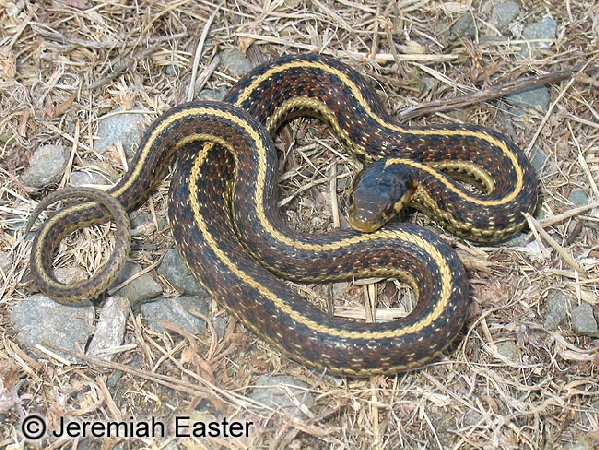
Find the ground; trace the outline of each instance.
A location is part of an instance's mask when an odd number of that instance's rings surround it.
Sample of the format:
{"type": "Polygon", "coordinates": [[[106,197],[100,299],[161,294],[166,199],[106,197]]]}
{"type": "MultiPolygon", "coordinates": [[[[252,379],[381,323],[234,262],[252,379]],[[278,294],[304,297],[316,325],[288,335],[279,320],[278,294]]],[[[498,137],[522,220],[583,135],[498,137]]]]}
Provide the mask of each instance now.
{"type": "MultiPolygon", "coordinates": [[[[0,448],[235,448],[586,449],[599,445],[599,398],[597,336],[599,265],[598,199],[599,147],[596,64],[599,29],[599,7],[595,1],[457,1],[407,0],[394,2],[309,0],[195,2],[70,0],[38,2],[0,0],[0,248],[2,255],[0,290],[0,448]],[[171,106],[184,102],[189,95],[220,96],[241,76],[243,68],[280,55],[318,51],[344,60],[368,77],[395,118],[412,125],[470,121],[508,134],[532,159],[539,172],[541,203],[530,227],[519,240],[496,246],[477,246],[446,234],[420,213],[407,218],[439,231],[457,250],[469,272],[472,294],[471,318],[459,339],[437,362],[396,376],[359,380],[335,378],[309,371],[270,348],[214,304],[211,313],[230,324],[218,339],[209,329],[198,335],[152,332],[136,307],[128,318],[124,345],[111,363],[95,358],[74,364],[50,352],[34,354],[17,340],[11,312],[18,303],[37,292],[28,272],[30,241],[23,241],[21,228],[37,201],[49,192],[68,183],[71,172],[101,173],[103,181],[117,180],[127,165],[119,147],[94,152],[100,117],[119,109],[141,111],[148,123],[171,106]],[[165,439],[47,440],[25,443],[20,429],[24,416],[40,415],[56,430],[60,417],[98,422],[154,419],[169,424],[165,439]],[[408,107],[475,92],[525,77],[572,69],[577,73],[536,92],[527,108],[505,97],[471,102],[465,107],[407,116],[408,107]],[[263,407],[250,397],[264,376],[304,385],[312,400],[300,408],[263,407]],[[176,417],[191,416],[200,423],[226,420],[253,424],[249,437],[178,439],[171,428],[176,417]],[[34,152],[45,143],[67,148],[67,167],[57,179],[33,188],[26,175],[34,152]]],[[[281,158],[280,200],[290,224],[310,233],[342,225],[349,181],[361,166],[318,121],[297,119],[276,136],[281,158]]],[[[142,209],[157,225],[138,237],[131,258],[148,269],[170,296],[173,290],[151,267],[174,244],[164,218],[168,180],[142,209]]],[[[309,298],[342,297],[334,305],[352,313],[367,291],[376,292],[382,302],[405,297],[405,287],[390,280],[367,288],[356,284],[295,287],[309,298]]],[[[79,265],[90,271],[102,263],[111,234],[107,226],[69,238],[56,259],[59,267],[79,265]]]]}

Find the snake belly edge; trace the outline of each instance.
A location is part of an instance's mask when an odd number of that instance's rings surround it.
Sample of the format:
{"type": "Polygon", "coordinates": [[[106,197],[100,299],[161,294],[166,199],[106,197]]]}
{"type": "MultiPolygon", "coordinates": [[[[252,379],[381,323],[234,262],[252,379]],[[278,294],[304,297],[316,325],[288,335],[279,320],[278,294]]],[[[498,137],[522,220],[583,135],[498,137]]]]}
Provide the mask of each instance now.
{"type": "MultiPolygon", "coordinates": [[[[394,224],[372,234],[359,234],[348,230],[310,237],[293,232],[282,222],[274,194],[274,150],[268,134],[288,118],[310,113],[327,121],[337,136],[366,161],[392,154],[389,165],[406,164],[430,179],[420,182],[418,192],[412,199],[415,207],[434,214],[436,219],[455,233],[483,242],[500,241],[524,226],[523,212],[532,212],[537,196],[537,183],[528,161],[514,145],[496,133],[474,126],[453,125],[422,128],[407,128],[394,124],[378,104],[375,96],[359,74],[339,62],[317,55],[285,57],[262,65],[242,79],[228,95],[226,100],[249,111],[256,120],[226,104],[194,103],[171,108],[149,128],[129,171],[110,193],[129,211],[141,204],[175,152],[180,158],[170,189],[169,215],[178,246],[194,275],[223,305],[263,338],[302,363],[340,375],[361,376],[393,372],[425,363],[436,356],[452,341],[466,319],[468,307],[468,278],[454,251],[433,233],[409,224],[394,224]],[[412,286],[419,300],[414,310],[403,320],[384,323],[361,323],[334,318],[311,306],[263,266],[296,281],[321,282],[375,275],[402,278],[412,286]],[[485,194],[470,193],[454,181],[465,173],[486,188],[485,194]],[[311,268],[305,259],[321,264],[311,268]],[[260,262],[248,256],[248,249],[260,262]],[[442,198],[449,191],[449,200],[442,198]]],[[[95,202],[81,202],[61,210],[61,219],[53,222],[54,227],[64,226],[65,220],[80,227],[109,220],[109,210],[95,202]]],[[[41,291],[53,296],[47,282],[52,277],[47,258],[39,258],[49,244],[39,238],[32,249],[32,274],[41,291]]],[[[68,303],[75,297],[88,298],[107,288],[108,281],[97,279],[95,291],[67,290],[68,303]]]]}

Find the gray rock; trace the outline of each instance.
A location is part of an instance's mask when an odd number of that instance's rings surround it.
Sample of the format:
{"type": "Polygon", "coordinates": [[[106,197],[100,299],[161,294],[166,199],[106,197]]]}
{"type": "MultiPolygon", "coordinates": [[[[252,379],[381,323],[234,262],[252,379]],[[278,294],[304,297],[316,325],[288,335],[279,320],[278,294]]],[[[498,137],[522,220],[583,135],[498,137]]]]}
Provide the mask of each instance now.
{"type": "Polygon", "coordinates": [[[584,190],[580,189],[575,189],[570,192],[570,193],[568,197],[568,200],[577,206],[583,206],[588,204],[589,203],[589,199],[588,195],[584,190]]]}
{"type": "Polygon", "coordinates": [[[217,336],[217,340],[219,341],[223,340],[228,324],[228,320],[223,317],[215,317],[212,319],[212,323],[215,330],[217,336]]]}
{"type": "MultiPolygon", "coordinates": [[[[557,33],[557,24],[551,17],[545,17],[540,21],[526,26],[523,30],[522,35],[524,39],[531,40],[543,39],[550,40],[555,40],[557,33]]],[[[517,57],[521,59],[525,59],[530,58],[532,49],[537,48],[548,48],[552,46],[552,42],[529,42],[524,44],[520,51],[518,52],[517,57]]]]}
{"type": "Polygon", "coordinates": [[[107,181],[105,177],[95,172],[81,171],[76,171],[71,173],[70,178],[69,185],[75,187],[94,185],[106,185],[107,181]]]}
{"type": "Polygon", "coordinates": [[[451,31],[453,35],[460,37],[464,37],[468,36],[472,37],[476,35],[476,28],[473,16],[471,13],[466,13],[459,18],[451,27],[451,31]]]}
{"type": "MultiPolygon", "coordinates": [[[[543,39],[551,40],[556,38],[557,32],[557,24],[551,17],[544,17],[539,22],[527,25],[523,31],[523,37],[528,40],[543,39]]],[[[551,47],[552,43],[550,42],[531,42],[530,47],[545,48],[551,47]]]]}
{"type": "Polygon", "coordinates": [[[591,437],[586,437],[580,439],[575,442],[569,443],[563,446],[563,450],[596,450],[596,440],[594,443],[591,437]]]}
{"type": "Polygon", "coordinates": [[[517,345],[515,341],[504,341],[496,344],[496,346],[498,353],[507,359],[511,361],[516,362],[520,360],[520,350],[517,345]]]}
{"type": "Polygon", "coordinates": [[[431,413],[429,419],[431,423],[432,427],[435,431],[435,439],[438,443],[438,448],[446,450],[447,449],[456,448],[460,445],[457,444],[458,440],[455,431],[455,418],[450,414],[444,413],[439,408],[437,410],[431,413]]]}
{"type": "Polygon", "coordinates": [[[473,427],[480,423],[484,420],[484,416],[473,409],[468,409],[462,417],[463,422],[465,426],[473,427]]]}
{"type": "Polygon", "coordinates": [[[492,10],[490,17],[489,22],[494,26],[500,31],[502,31],[506,29],[508,25],[514,21],[518,15],[520,11],[520,6],[518,2],[513,0],[507,0],[496,4],[492,10]]]}
{"type": "Polygon", "coordinates": [[[541,175],[544,167],[548,159],[548,156],[541,147],[535,144],[532,149],[530,159],[531,163],[537,174],[541,175]]]}
{"type": "Polygon", "coordinates": [[[195,297],[178,297],[176,298],[163,298],[159,300],[141,305],[141,312],[144,319],[148,321],[150,329],[157,333],[162,333],[168,331],[161,322],[167,322],[172,324],[176,327],[194,334],[198,334],[205,330],[206,326],[205,321],[187,311],[185,307],[198,312],[208,317],[210,306],[208,300],[195,297]]]}
{"type": "Polygon", "coordinates": [[[226,70],[232,75],[236,77],[242,76],[251,70],[252,66],[251,62],[236,49],[228,49],[223,51],[222,56],[222,61],[221,66],[226,70]]]}
{"type": "Polygon", "coordinates": [[[537,109],[546,112],[550,106],[551,100],[550,94],[548,88],[545,86],[540,86],[535,88],[522,91],[506,96],[506,100],[510,105],[518,107],[537,109]]]}
{"type": "Polygon", "coordinates": [[[594,315],[592,306],[587,303],[583,303],[572,310],[572,326],[575,332],[584,334],[598,332],[598,325],[594,315]]]}
{"type": "Polygon", "coordinates": [[[107,360],[111,360],[113,355],[110,350],[122,344],[126,329],[126,322],[129,315],[130,304],[127,298],[123,297],[108,297],[101,311],[94,335],[86,353],[92,356],[97,356],[107,360]]]}
{"type": "MultiPolygon", "coordinates": [[[[128,298],[131,304],[141,303],[146,300],[154,298],[162,294],[163,290],[161,285],[157,283],[149,273],[145,273],[121,288],[113,295],[128,298]]],[[[139,264],[128,261],[115,282],[114,286],[118,285],[128,280],[133,276],[141,272],[142,268],[139,264]]]]}
{"type": "Polygon", "coordinates": [[[182,290],[185,294],[194,296],[205,297],[209,296],[206,292],[196,280],[188,269],[184,261],[181,257],[177,249],[169,249],[166,253],[161,263],[156,271],[176,287],[182,290]]]}
{"type": "MultiPolygon", "coordinates": [[[[13,260],[14,262],[13,256],[11,252],[7,252],[0,250],[0,270],[5,277],[10,271],[13,265],[13,260]]],[[[4,279],[0,275],[0,280],[4,279]]]]}
{"type": "Polygon", "coordinates": [[[508,239],[508,240],[498,245],[505,247],[512,248],[519,248],[524,247],[532,240],[529,234],[525,232],[520,232],[508,239]]]}
{"type": "Polygon", "coordinates": [[[438,80],[433,77],[427,76],[423,76],[421,80],[422,82],[422,88],[421,88],[423,92],[427,92],[431,91],[439,84],[438,80]]]}
{"type": "Polygon", "coordinates": [[[134,155],[138,145],[141,141],[142,133],[145,128],[143,121],[144,118],[142,114],[137,112],[123,112],[119,107],[99,120],[97,135],[98,139],[94,144],[94,150],[100,152],[112,145],[116,146],[118,142],[121,142],[128,160],[134,155]]]}
{"type": "Polygon", "coordinates": [[[546,310],[543,322],[544,327],[548,330],[556,330],[559,324],[567,318],[570,307],[570,303],[567,297],[560,291],[555,291],[550,294],[546,300],[546,310]]]}
{"type": "Polygon", "coordinates": [[[314,397],[309,391],[309,386],[305,383],[290,376],[275,376],[263,375],[258,378],[256,386],[250,394],[250,398],[257,402],[276,409],[281,409],[285,412],[301,419],[306,419],[307,415],[302,410],[302,408],[310,408],[314,402],[314,397]]]}
{"type": "Polygon", "coordinates": [[[228,91],[224,86],[220,88],[210,89],[206,89],[199,93],[199,98],[202,100],[219,101],[223,100],[228,91]]]}
{"type": "Polygon", "coordinates": [[[60,145],[50,144],[39,146],[29,160],[29,166],[24,172],[22,176],[22,182],[27,186],[36,188],[40,188],[52,183],[56,183],[60,181],[64,173],[69,160],[70,154],[67,148],[60,145]]]}
{"type": "MultiPolygon", "coordinates": [[[[137,212],[132,215],[130,219],[131,227],[132,231],[136,229],[146,229],[149,227],[153,230],[155,229],[154,216],[151,214],[146,214],[137,212]]],[[[156,219],[159,230],[165,230],[168,226],[168,221],[165,216],[160,214],[156,214],[156,219]]]]}
{"type": "MultiPolygon", "coordinates": [[[[47,347],[50,351],[61,354],[60,352],[48,346],[56,346],[80,353],[93,333],[94,307],[90,302],[85,302],[78,306],[68,306],[60,304],[40,294],[25,298],[14,306],[11,313],[11,319],[14,328],[17,332],[16,338],[19,343],[31,349],[35,354],[42,355],[39,351],[35,350],[36,345],[40,344],[47,347]]],[[[65,354],[61,355],[73,362],[78,362],[76,357],[65,354]]]]}
{"type": "Polygon", "coordinates": [[[57,280],[61,283],[65,284],[70,285],[82,282],[89,278],[86,270],[79,266],[71,266],[69,267],[61,267],[54,270],[54,274],[57,280]]]}

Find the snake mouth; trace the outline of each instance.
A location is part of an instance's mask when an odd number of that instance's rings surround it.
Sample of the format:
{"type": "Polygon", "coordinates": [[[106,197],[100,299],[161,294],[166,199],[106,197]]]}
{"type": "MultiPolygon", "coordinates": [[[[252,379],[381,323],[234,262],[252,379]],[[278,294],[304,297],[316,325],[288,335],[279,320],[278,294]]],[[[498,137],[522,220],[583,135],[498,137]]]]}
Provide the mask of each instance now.
{"type": "Polygon", "coordinates": [[[348,221],[351,227],[356,231],[364,233],[370,233],[374,232],[384,225],[384,223],[378,224],[373,224],[372,222],[360,219],[360,218],[353,215],[348,216],[348,221]]]}
{"type": "Polygon", "coordinates": [[[368,204],[369,208],[360,208],[356,206],[359,202],[355,198],[348,208],[348,221],[351,227],[356,231],[364,233],[373,233],[385,225],[403,209],[412,200],[412,192],[406,192],[397,202],[387,202],[382,208],[380,204],[376,204],[377,208],[373,210],[372,204],[368,204]]]}
{"type": "Polygon", "coordinates": [[[349,206],[347,219],[351,227],[356,231],[363,233],[371,233],[376,231],[388,222],[392,218],[382,210],[377,207],[377,208],[373,210],[371,202],[366,205],[358,206],[361,202],[354,199],[349,206]]]}

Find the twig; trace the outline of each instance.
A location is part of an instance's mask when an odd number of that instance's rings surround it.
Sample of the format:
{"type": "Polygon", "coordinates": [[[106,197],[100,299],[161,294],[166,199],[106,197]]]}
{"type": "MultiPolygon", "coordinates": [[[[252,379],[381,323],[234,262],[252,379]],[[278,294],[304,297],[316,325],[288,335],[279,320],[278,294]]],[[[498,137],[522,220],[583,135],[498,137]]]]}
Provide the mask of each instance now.
{"type": "Polygon", "coordinates": [[[572,209],[563,213],[549,217],[539,220],[539,223],[543,226],[550,226],[568,219],[572,217],[580,214],[594,208],[599,207],[599,201],[591,203],[578,207],[572,209]]]}
{"type": "Polygon", "coordinates": [[[532,150],[545,125],[553,113],[554,108],[558,104],[574,82],[576,78],[571,78],[565,87],[561,91],[557,97],[552,101],[547,110],[537,129],[530,140],[525,151],[526,155],[531,155],[532,150]]]}
{"type": "Polygon", "coordinates": [[[151,55],[160,47],[156,45],[141,51],[131,57],[119,57],[115,63],[111,73],[98,81],[93,83],[88,87],[91,91],[106,84],[118,77],[122,73],[133,67],[134,63],[151,55]]]}
{"type": "MultiPolygon", "coordinates": [[[[96,41],[81,39],[71,36],[65,36],[51,29],[49,30],[45,29],[46,25],[40,24],[30,24],[35,34],[49,40],[54,41],[61,45],[68,46],[72,48],[101,49],[106,49],[110,50],[125,44],[121,41],[117,40],[101,41],[96,41]]],[[[147,41],[151,43],[158,43],[170,40],[174,40],[187,37],[189,33],[180,33],[166,36],[157,36],[149,38],[147,41]]]]}
{"type": "Polygon", "coordinates": [[[525,214],[529,224],[529,227],[537,231],[540,237],[542,237],[564,260],[569,266],[577,272],[584,275],[588,275],[588,272],[577,263],[564,249],[560,244],[556,241],[544,230],[542,226],[534,217],[529,214],[525,214]]]}
{"type": "MultiPolygon", "coordinates": [[[[540,85],[551,84],[559,82],[569,78],[580,72],[582,67],[578,67],[572,69],[561,71],[552,72],[547,74],[534,76],[499,84],[494,85],[476,92],[471,93],[448,98],[439,99],[402,109],[396,116],[402,121],[412,118],[435,112],[439,112],[463,107],[508,95],[520,91],[532,88],[540,85]]],[[[589,74],[597,72],[598,67],[593,67],[582,71],[584,73],[589,74]]]]}
{"type": "Polygon", "coordinates": [[[210,63],[197,77],[194,84],[193,92],[194,94],[202,91],[203,88],[210,78],[218,66],[220,65],[222,57],[217,53],[212,59],[210,63]]]}
{"type": "Polygon", "coordinates": [[[187,97],[187,101],[192,101],[195,94],[195,90],[196,80],[199,64],[201,53],[203,49],[206,38],[209,32],[216,15],[222,7],[224,0],[222,0],[210,16],[205,24],[201,35],[199,39],[197,48],[195,53],[193,62],[191,79],[188,88],[187,97]]]}

